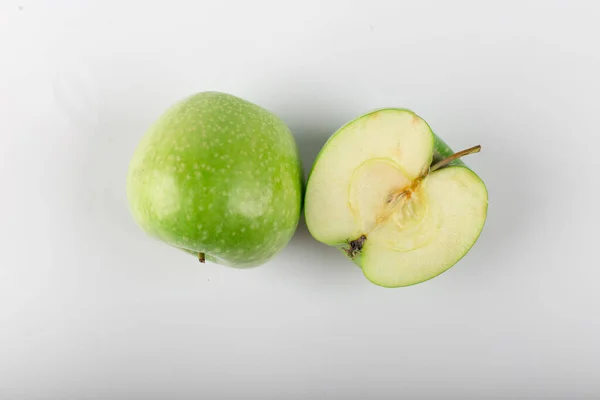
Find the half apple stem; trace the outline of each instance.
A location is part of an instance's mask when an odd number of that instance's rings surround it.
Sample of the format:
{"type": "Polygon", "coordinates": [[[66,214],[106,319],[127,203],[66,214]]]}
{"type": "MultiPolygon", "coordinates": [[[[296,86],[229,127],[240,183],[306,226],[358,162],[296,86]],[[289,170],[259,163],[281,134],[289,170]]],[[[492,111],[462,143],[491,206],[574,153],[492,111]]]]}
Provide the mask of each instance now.
{"type": "Polygon", "coordinates": [[[198,258],[200,263],[205,263],[205,254],[201,252],[198,253],[198,258]]]}
{"type": "Polygon", "coordinates": [[[440,161],[435,164],[430,168],[429,173],[431,173],[447,165],[453,161],[458,159],[464,156],[480,152],[481,148],[480,144],[470,148],[457,152],[450,156],[440,161]]]}

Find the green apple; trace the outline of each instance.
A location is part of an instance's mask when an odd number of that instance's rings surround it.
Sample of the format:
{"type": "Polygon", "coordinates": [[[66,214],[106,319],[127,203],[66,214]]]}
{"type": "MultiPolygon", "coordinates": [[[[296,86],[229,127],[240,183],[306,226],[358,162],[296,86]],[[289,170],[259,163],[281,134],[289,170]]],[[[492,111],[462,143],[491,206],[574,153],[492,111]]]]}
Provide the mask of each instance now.
{"type": "Polygon", "coordinates": [[[140,141],[130,162],[127,180],[127,196],[134,219],[147,234],[174,247],[195,255],[202,262],[207,260],[217,264],[240,268],[260,266],[273,257],[289,242],[297,227],[301,211],[303,183],[302,167],[295,140],[287,126],[274,114],[255,104],[230,94],[210,91],[194,94],[174,104],[153,124],[140,141]]]}
{"type": "Polygon", "coordinates": [[[487,215],[488,195],[484,182],[460,160],[462,156],[479,151],[479,145],[456,154],[435,134],[421,117],[407,109],[387,108],[377,110],[363,115],[345,125],[332,135],[321,150],[309,174],[305,197],[305,218],[310,233],[318,241],[338,248],[360,267],[365,277],[375,284],[386,287],[410,286],[430,279],[451,268],[471,249],[482,231],[487,215]]]}

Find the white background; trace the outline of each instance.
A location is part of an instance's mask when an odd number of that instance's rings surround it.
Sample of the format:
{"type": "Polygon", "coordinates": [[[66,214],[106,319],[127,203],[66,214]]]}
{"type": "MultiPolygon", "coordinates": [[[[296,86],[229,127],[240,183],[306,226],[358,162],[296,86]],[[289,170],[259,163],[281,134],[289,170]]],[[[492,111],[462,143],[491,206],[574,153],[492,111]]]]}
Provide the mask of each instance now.
{"type": "Polygon", "coordinates": [[[591,399],[600,397],[599,181],[600,117],[600,3],[591,1],[246,1],[67,1],[1,0],[0,17],[0,399],[217,399],[542,398],[591,399]],[[489,217],[480,240],[466,258],[440,277],[413,287],[389,290],[372,285],[341,254],[312,240],[303,223],[285,251],[263,267],[245,272],[197,262],[194,258],[146,238],[130,217],[124,189],[128,161],[143,132],[165,108],[186,95],[203,90],[222,90],[256,102],[281,116],[296,135],[306,170],[329,135],[347,121],[376,107],[399,106],[414,109],[456,150],[481,143],[484,150],[467,161],[487,183],[490,197],[489,217]]]}

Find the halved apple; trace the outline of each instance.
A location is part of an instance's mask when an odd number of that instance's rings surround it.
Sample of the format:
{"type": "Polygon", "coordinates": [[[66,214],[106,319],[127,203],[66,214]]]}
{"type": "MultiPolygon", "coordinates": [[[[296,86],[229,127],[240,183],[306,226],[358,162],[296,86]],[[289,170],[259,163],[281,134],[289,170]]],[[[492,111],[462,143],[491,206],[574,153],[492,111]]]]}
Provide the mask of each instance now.
{"type": "Polygon", "coordinates": [[[321,150],[309,175],[305,197],[305,214],[307,226],[312,236],[318,241],[338,248],[360,267],[367,279],[375,284],[386,287],[408,286],[428,280],[451,268],[471,249],[481,233],[487,216],[488,194],[484,182],[460,160],[462,156],[480,151],[479,146],[456,153],[434,133],[421,117],[407,109],[387,108],[374,111],[359,117],[334,133],[321,150]]]}

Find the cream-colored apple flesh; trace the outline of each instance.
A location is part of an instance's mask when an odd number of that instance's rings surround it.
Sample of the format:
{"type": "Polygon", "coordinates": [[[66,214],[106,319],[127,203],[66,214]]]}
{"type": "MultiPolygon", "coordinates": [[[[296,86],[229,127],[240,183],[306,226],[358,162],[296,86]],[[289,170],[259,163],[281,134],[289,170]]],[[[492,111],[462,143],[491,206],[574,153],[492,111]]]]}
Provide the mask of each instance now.
{"type": "Polygon", "coordinates": [[[344,126],[329,139],[317,157],[308,179],[305,200],[305,212],[308,229],[314,238],[326,244],[338,247],[363,270],[364,275],[373,283],[387,287],[409,286],[433,278],[456,264],[471,248],[481,233],[486,219],[488,199],[485,183],[460,160],[451,158],[453,151],[434,134],[426,122],[412,111],[401,109],[381,109],[362,116],[344,126]],[[442,166],[444,159],[451,162],[442,166]]]}

